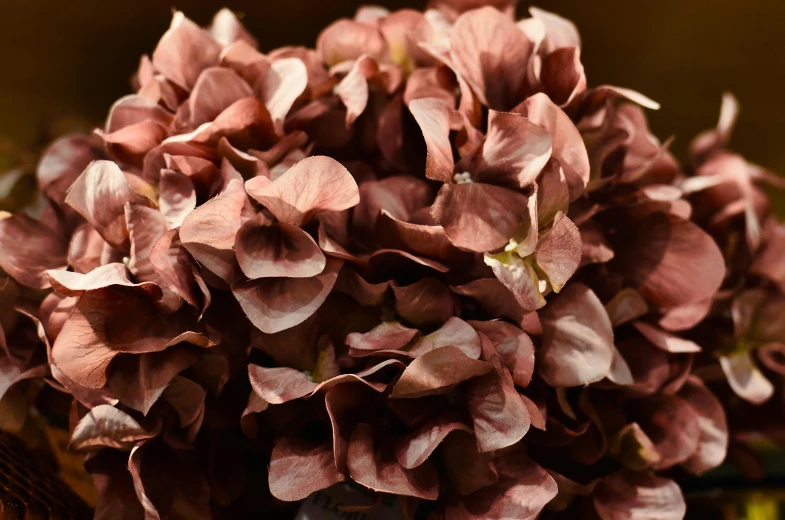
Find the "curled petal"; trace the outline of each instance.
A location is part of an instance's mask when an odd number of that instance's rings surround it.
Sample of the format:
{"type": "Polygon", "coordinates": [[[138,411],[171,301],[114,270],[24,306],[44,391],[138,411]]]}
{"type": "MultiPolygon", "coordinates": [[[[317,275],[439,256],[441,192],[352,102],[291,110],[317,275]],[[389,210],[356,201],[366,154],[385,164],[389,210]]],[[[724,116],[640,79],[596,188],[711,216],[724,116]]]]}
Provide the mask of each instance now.
{"type": "Polygon", "coordinates": [[[678,395],[690,405],[696,414],[700,432],[699,444],[695,453],[682,463],[683,467],[694,474],[701,474],[720,465],[726,458],[729,440],[728,426],[725,411],[719,399],[695,376],[691,376],[682,388],[678,395]]]}
{"type": "Polygon", "coordinates": [[[401,438],[396,444],[396,458],[403,468],[412,469],[424,463],[439,446],[451,432],[458,430],[468,432],[472,432],[471,428],[447,414],[445,414],[425,424],[414,432],[401,438]]]}
{"type": "Polygon", "coordinates": [[[678,484],[671,480],[657,476],[649,472],[638,473],[627,470],[622,470],[603,479],[596,488],[593,497],[594,505],[598,514],[602,520],[642,520],[654,518],[661,520],[680,520],[684,517],[686,510],[685,502],[678,484]]]}
{"type": "Polygon", "coordinates": [[[47,273],[52,287],[59,293],[66,296],[79,296],[86,292],[95,291],[110,287],[120,287],[137,288],[155,298],[160,298],[161,293],[157,285],[151,282],[134,283],[128,279],[126,266],[119,263],[111,263],[100,266],[86,274],[57,270],[53,270],[47,273]]]}
{"type": "Polygon", "coordinates": [[[396,299],[395,308],[397,313],[406,320],[417,325],[423,325],[435,323],[441,323],[450,318],[455,312],[452,296],[447,286],[433,278],[424,278],[410,285],[402,286],[391,284],[396,299]]]}
{"type": "Polygon", "coordinates": [[[303,373],[297,370],[285,367],[267,368],[256,365],[250,364],[248,368],[249,378],[254,392],[264,401],[270,404],[280,404],[309,395],[317,388],[318,384],[313,382],[303,373]]]}
{"type": "Polygon", "coordinates": [[[467,284],[450,288],[457,294],[472,298],[477,301],[484,310],[490,315],[503,317],[511,320],[519,324],[523,320],[524,311],[518,303],[512,293],[496,278],[482,278],[473,281],[467,284]]]}
{"type": "Polygon", "coordinates": [[[369,91],[368,80],[379,73],[378,63],[368,56],[361,56],[354,64],[349,72],[336,87],[336,92],[346,107],[346,125],[349,126],[363,113],[368,103],[369,95],[369,91]]]}
{"type": "Polygon", "coordinates": [[[480,337],[474,327],[458,317],[450,317],[439,329],[421,338],[409,349],[409,353],[416,357],[440,348],[447,346],[452,346],[457,347],[468,357],[472,359],[479,359],[481,351],[481,342],[480,337]]]}
{"type": "Polygon", "coordinates": [[[581,284],[574,283],[568,286],[542,313],[543,338],[538,367],[538,372],[545,381],[556,387],[578,386],[601,380],[610,370],[613,357],[613,328],[607,313],[599,299],[589,288],[581,284]]]}
{"type": "Polygon", "coordinates": [[[365,54],[378,61],[382,61],[388,54],[387,44],[377,27],[351,20],[343,19],[335,22],[322,31],[317,39],[316,50],[324,64],[329,68],[342,62],[358,59],[361,55],[365,54]]]}
{"type": "Polygon", "coordinates": [[[531,262],[523,259],[515,253],[503,253],[499,255],[484,255],[484,262],[492,269],[495,276],[514,298],[518,306],[525,311],[535,310],[544,306],[546,302],[539,285],[539,277],[531,262]]]}
{"type": "Polygon", "coordinates": [[[730,386],[737,395],[754,404],[760,404],[767,401],[774,393],[774,385],[767,379],[756,365],[749,351],[720,357],[720,364],[730,386]]]}
{"type": "Polygon", "coordinates": [[[426,166],[426,177],[443,182],[448,182],[452,179],[454,166],[452,146],[449,139],[451,120],[451,110],[442,100],[434,98],[413,99],[409,104],[409,109],[419,125],[423,135],[427,149],[426,166]]]}
{"type": "Polygon", "coordinates": [[[350,208],[358,204],[360,199],[357,185],[349,171],[335,160],[324,156],[308,157],[299,162],[271,183],[265,183],[257,177],[248,181],[245,185],[249,195],[267,207],[279,221],[298,226],[304,225],[316,214],[323,211],[339,211],[350,208]]]}
{"type": "Polygon", "coordinates": [[[283,58],[273,61],[264,78],[263,99],[269,111],[278,134],[283,134],[283,125],[286,117],[295,102],[306,89],[308,85],[308,71],[303,61],[297,58],[283,58]]]}
{"type": "Polygon", "coordinates": [[[482,322],[476,321],[470,322],[471,326],[483,334],[490,340],[499,356],[511,375],[515,384],[524,387],[528,386],[533,375],[535,363],[535,357],[534,346],[529,336],[519,328],[515,326],[500,320],[482,322]]]}
{"type": "Polygon", "coordinates": [[[582,248],[580,234],[574,223],[562,212],[558,212],[554,219],[553,225],[550,230],[539,242],[535,255],[536,262],[540,268],[548,277],[548,281],[555,292],[559,292],[576,271],[581,261],[581,252],[582,248]]]}
{"type": "Polygon", "coordinates": [[[298,227],[283,222],[271,224],[263,220],[251,219],[238,230],[235,247],[238,262],[245,275],[251,279],[279,277],[298,278],[306,278],[318,275],[325,269],[326,259],[319,247],[310,235],[298,227]]]}
{"type": "Polygon", "coordinates": [[[634,322],[634,327],[653,344],[659,348],[668,352],[675,353],[680,353],[701,352],[701,347],[692,341],[684,339],[669,333],[643,322],[634,322]]]}
{"type": "Polygon", "coordinates": [[[62,137],[54,141],[44,152],[38,164],[36,174],[40,190],[59,205],[63,204],[68,188],[92,161],[98,159],[103,155],[100,149],[100,140],[93,136],[86,136],[77,134],[62,137]]]}
{"type": "Polygon", "coordinates": [[[470,379],[487,373],[493,369],[490,364],[467,357],[460,348],[453,346],[446,346],[423,354],[410,363],[394,387],[391,396],[393,398],[413,398],[430,395],[445,393],[449,391],[456,385],[470,379]]]}
{"type": "Polygon", "coordinates": [[[642,296],[636,290],[629,288],[625,288],[615,295],[605,306],[607,312],[614,327],[615,327],[634,320],[640,317],[648,312],[648,307],[642,296]]]}
{"type": "Polygon", "coordinates": [[[153,247],[150,253],[150,263],[162,282],[190,305],[195,308],[200,308],[205,311],[210,302],[210,293],[201,278],[195,275],[197,267],[190,255],[180,242],[178,229],[173,229],[163,234],[153,247]],[[203,304],[199,304],[201,292],[203,304]]]}
{"type": "Polygon", "coordinates": [[[72,434],[69,446],[73,450],[84,451],[96,450],[107,447],[129,451],[137,442],[154,437],[157,432],[149,432],[130,416],[117,408],[104,404],[95,407],[86,414],[76,426],[72,434]]]}
{"type": "Polygon", "coordinates": [[[235,102],[253,95],[253,91],[246,81],[231,69],[220,67],[210,67],[201,72],[194,86],[188,101],[190,116],[190,122],[193,127],[212,121],[221,113],[235,102]]]}
{"type": "Polygon", "coordinates": [[[168,79],[187,91],[193,87],[202,70],[218,63],[221,46],[207,32],[185,17],[182,12],[176,11],[174,15],[170,27],[160,40],[152,55],[153,66],[168,79]]]}
{"type": "Polygon", "coordinates": [[[401,349],[410,343],[415,337],[419,335],[419,331],[404,326],[397,322],[384,322],[367,333],[352,332],[346,338],[346,345],[353,349],[374,351],[377,350],[396,350],[401,349]]]}

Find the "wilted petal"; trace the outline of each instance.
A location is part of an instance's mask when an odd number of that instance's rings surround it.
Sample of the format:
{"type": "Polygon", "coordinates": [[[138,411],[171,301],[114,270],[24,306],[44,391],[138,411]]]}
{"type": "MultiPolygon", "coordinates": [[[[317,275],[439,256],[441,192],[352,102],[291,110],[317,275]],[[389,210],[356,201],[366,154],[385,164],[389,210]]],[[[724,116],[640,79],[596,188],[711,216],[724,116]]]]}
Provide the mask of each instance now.
{"type": "Polygon", "coordinates": [[[564,213],[558,212],[555,217],[551,229],[539,241],[535,255],[536,262],[548,278],[548,281],[555,292],[559,292],[576,271],[581,261],[581,238],[577,227],[564,213]]]}
{"type": "Polygon", "coordinates": [[[13,278],[21,284],[37,289],[43,289],[49,287],[49,281],[46,274],[47,270],[65,268],[67,264],[67,253],[68,245],[62,236],[41,222],[26,215],[17,215],[4,218],[0,214],[0,267],[13,278]]]}
{"type": "Polygon", "coordinates": [[[737,395],[754,404],[760,404],[768,400],[774,394],[774,385],[767,379],[756,365],[749,352],[743,352],[720,357],[719,362],[730,386],[737,395]]]}
{"type": "Polygon", "coordinates": [[[175,11],[170,27],[161,39],[152,55],[153,66],[168,79],[187,91],[193,87],[202,70],[218,63],[221,46],[204,30],[188,19],[181,12],[175,11]]]}
{"type": "Polygon", "coordinates": [[[477,182],[464,184],[444,185],[440,190],[432,210],[434,218],[442,225],[450,240],[456,247],[478,252],[492,251],[504,247],[528,217],[527,197],[521,193],[498,186],[477,182]]]}
{"type": "Polygon", "coordinates": [[[627,470],[622,470],[603,479],[597,487],[593,495],[594,506],[602,520],[648,520],[654,518],[661,520],[680,520],[685,516],[686,506],[681,491],[677,483],[669,479],[658,477],[651,473],[638,473],[627,470]]]}
{"type": "Polygon", "coordinates": [[[309,234],[296,226],[282,222],[271,224],[262,215],[261,219],[253,219],[244,224],[237,233],[235,248],[238,262],[245,275],[251,279],[279,277],[298,278],[306,278],[318,275],[325,269],[326,259],[320,248],[309,234]]]}
{"type": "Polygon", "coordinates": [[[231,290],[253,325],[269,334],[285,330],[301,323],[313,314],[324,302],[334,286],[343,262],[333,258],[328,258],[323,272],[315,277],[307,278],[277,278],[263,279],[235,284],[231,290]]]}
{"type": "Polygon", "coordinates": [[[433,350],[418,357],[410,363],[394,387],[391,396],[393,398],[413,398],[430,395],[445,393],[449,391],[456,385],[470,379],[487,373],[494,368],[488,363],[467,357],[459,347],[450,345],[433,350]]]}
{"type": "Polygon", "coordinates": [[[466,391],[469,411],[472,421],[479,451],[488,452],[504,448],[515,444],[528,432],[531,422],[527,408],[517,392],[509,372],[498,357],[493,357],[490,361],[494,371],[468,382],[466,391]]]}
{"type": "Polygon", "coordinates": [[[130,416],[124,412],[110,405],[98,405],[87,413],[76,426],[72,434],[69,446],[73,450],[84,451],[96,450],[107,447],[129,451],[137,442],[154,437],[157,432],[149,432],[130,416]]]}
{"type": "Polygon", "coordinates": [[[523,99],[526,82],[526,72],[533,46],[524,33],[520,31],[512,20],[492,7],[485,7],[465,13],[457,19],[452,29],[450,39],[450,55],[456,72],[469,83],[483,104],[494,110],[509,110],[523,99]]]}
{"type": "Polygon", "coordinates": [[[124,207],[126,203],[149,205],[152,204],[147,198],[135,192],[119,167],[114,162],[101,160],[91,163],[69,189],[65,202],[82,215],[101,235],[106,241],[114,247],[121,248],[127,243],[128,235],[125,218],[124,207]]]}
{"type": "Polygon", "coordinates": [[[349,472],[353,480],[372,490],[399,495],[412,496],[430,500],[436,499],[438,495],[438,479],[435,469],[426,462],[414,469],[407,469],[399,464],[387,446],[377,446],[371,426],[362,422],[355,427],[350,437],[347,458],[347,463],[349,472]]]}
{"type": "Polygon", "coordinates": [[[249,195],[264,205],[279,221],[298,226],[304,225],[316,214],[322,211],[341,211],[359,204],[359,191],[356,183],[347,169],[335,160],[324,156],[308,157],[299,162],[270,184],[257,177],[248,181],[245,185],[249,195]]]}
{"type": "Polygon", "coordinates": [[[700,432],[698,448],[692,456],[682,463],[683,467],[692,473],[699,475],[718,466],[724,461],[727,454],[729,437],[728,426],[725,411],[719,399],[695,376],[691,376],[682,388],[678,395],[690,405],[696,414],[700,432]]]}
{"type": "Polygon", "coordinates": [[[269,470],[269,479],[270,491],[274,497],[284,501],[296,501],[304,499],[312,493],[331,486],[347,478],[337,471],[331,444],[313,445],[297,439],[283,437],[276,444],[272,452],[269,470]]]}
{"type": "Polygon", "coordinates": [[[539,354],[538,372],[551,386],[560,387],[580,386],[600,380],[608,374],[613,358],[613,328],[607,313],[596,295],[587,286],[573,282],[542,312],[543,339],[539,354]]]}

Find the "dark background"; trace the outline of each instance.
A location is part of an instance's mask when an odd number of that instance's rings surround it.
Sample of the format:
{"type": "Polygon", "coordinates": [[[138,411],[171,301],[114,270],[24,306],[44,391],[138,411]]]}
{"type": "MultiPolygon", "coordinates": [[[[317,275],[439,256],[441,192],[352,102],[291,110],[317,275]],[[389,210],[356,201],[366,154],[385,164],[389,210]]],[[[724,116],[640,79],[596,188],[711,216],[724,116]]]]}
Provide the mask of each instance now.
{"type": "MultiPolygon", "coordinates": [[[[731,145],[753,161],[780,172],[785,172],[785,41],[782,30],[785,2],[770,0],[678,0],[641,1],[617,0],[543,0],[536,5],[572,19],[583,35],[583,58],[590,86],[607,83],[634,88],[660,102],[664,108],[650,115],[653,129],[662,140],[675,134],[674,151],[681,157],[694,133],[714,125],[724,89],[736,93],[743,110],[731,145]]],[[[44,121],[52,116],[79,113],[97,122],[103,119],[112,101],[130,91],[129,79],[142,53],[150,53],[169,24],[173,6],[201,24],[208,23],[213,13],[224,5],[244,15],[244,21],[264,51],[286,44],[313,45],[319,30],[338,17],[352,15],[361,2],[345,0],[143,0],[118,1],[0,0],[0,135],[24,144],[34,138],[44,121]]],[[[425,0],[382,0],[388,8],[424,7],[425,0]]],[[[529,6],[521,2],[519,15],[529,6]]]]}

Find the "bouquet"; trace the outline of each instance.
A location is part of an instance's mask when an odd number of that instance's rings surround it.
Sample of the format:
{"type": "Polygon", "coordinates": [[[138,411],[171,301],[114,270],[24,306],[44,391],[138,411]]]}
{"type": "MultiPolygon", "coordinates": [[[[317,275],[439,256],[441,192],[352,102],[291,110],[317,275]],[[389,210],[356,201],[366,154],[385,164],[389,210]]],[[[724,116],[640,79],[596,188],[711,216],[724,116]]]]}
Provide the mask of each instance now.
{"type": "Polygon", "coordinates": [[[625,87],[588,85],[577,27],[558,15],[535,8],[516,22],[514,0],[432,0],[426,12],[367,7],[326,27],[313,48],[285,47],[263,53],[235,15],[224,9],[203,29],[178,12],[151,55],[141,57],[132,93],[113,104],[103,128],[54,140],[37,164],[37,184],[46,203],[37,218],[4,212],[0,221],[0,265],[5,275],[0,299],[0,393],[34,379],[69,397],[70,449],[83,453],[98,493],[96,519],[293,517],[299,506],[336,489],[362,490],[357,500],[338,500],[337,509],[355,513],[389,506],[404,518],[459,519],[595,518],[608,519],[682,519],[686,507],[680,485],[730,460],[751,476],[762,468],[749,447],[760,439],[784,443],[783,388],[785,369],[785,227],[773,218],[762,185],[782,185],[780,178],[727,149],[738,108],[732,95],[724,96],[718,125],[693,140],[684,165],[648,130],[646,112],[659,104],[625,87]]]}

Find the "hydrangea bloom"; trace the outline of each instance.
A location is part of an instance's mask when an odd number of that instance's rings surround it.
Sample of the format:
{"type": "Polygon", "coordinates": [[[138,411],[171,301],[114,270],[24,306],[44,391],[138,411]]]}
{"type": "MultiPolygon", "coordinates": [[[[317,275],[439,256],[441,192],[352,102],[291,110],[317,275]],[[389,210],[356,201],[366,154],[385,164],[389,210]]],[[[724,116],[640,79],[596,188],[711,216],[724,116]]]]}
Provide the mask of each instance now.
{"type": "Polygon", "coordinates": [[[0,223],[0,265],[6,277],[0,292],[0,394],[25,379],[38,378],[71,397],[71,448],[83,453],[99,494],[96,518],[231,518],[259,512],[288,514],[309,494],[347,482],[398,499],[407,518],[524,519],[530,518],[679,519],[686,508],[677,480],[713,469],[759,434],[781,441],[785,426],[776,413],[761,424],[757,406],[780,410],[785,371],[785,228],[772,217],[761,183],[782,184],[779,178],[725,149],[738,111],[733,97],[725,97],[718,126],[694,139],[689,163],[681,166],[648,128],[645,111],[659,106],[639,93],[615,86],[589,87],[581,60],[581,40],[572,22],[537,8],[516,22],[514,1],[434,0],[426,12],[369,7],[330,25],[319,36],[315,48],[287,47],[263,53],[232,13],[224,9],[203,29],[178,12],[150,57],[143,56],[133,82],[135,91],[112,105],[105,125],[90,135],[69,135],[52,143],[37,166],[38,185],[48,203],[38,218],[3,213],[0,223]]]}

